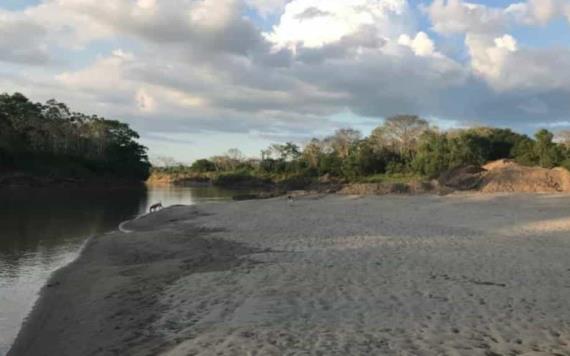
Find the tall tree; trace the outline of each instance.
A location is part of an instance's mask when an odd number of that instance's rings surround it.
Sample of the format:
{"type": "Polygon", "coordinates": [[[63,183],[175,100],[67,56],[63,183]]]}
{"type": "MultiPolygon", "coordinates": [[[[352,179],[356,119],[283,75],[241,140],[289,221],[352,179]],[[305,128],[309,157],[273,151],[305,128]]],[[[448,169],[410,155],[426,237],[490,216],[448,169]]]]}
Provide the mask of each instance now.
{"type": "Polygon", "coordinates": [[[307,163],[310,168],[314,169],[318,168],[321,155],[323,154],[322,150],[322,146],[321,142],[317,139],[313,138],[310,142],[306,144],[303,150],[302,155],[303,158],[307,163]]]}
{"type": "Polygon", "coordinates": [[[552,133],[547,130],[543,129],[539,131],[535,134],[536,141],[535,148],[535,152],[538,158],[538,164],[545,168],[552,168],[559,164],[562,159],[561,151],[557,145],[553,142],[554,136],[552,133]]]}
{"type": "Polygon", "coordinates": [[[21,94],[17,93],[12,95],[4,94],[0,95],[0,164],[29,169],[42,166],[50,173],[66,174],[89,173],[99,175],[115,175],[128,178],[145,179],[148,175],[149,165],[145,147],[137,143],[139,135],[126,124],[119,122],[72,112],[65,104],[52,100],[44,104],[34,103],[21,94]]]}
{"type": "Polygon", "coordinates": [[[360,131],[350,128],[343,128],[337,130],[334,135],[327,138],[330,143],[332,148],[337,154],[341,160],[349,156],[351,146],[358,142],[362,137],[362,135],[360,131]]]}
{"type": "Polygon", "coordinates": [[[430,128],[429,124],[426,120],[414,115],[397,115],[386,119],[382,125],[373,130],[370,139],[372,144],[378,149],[385,148],[389,148],[403,156],[407,157],[411,157],[416,148],[420,136],[430,128]]]}

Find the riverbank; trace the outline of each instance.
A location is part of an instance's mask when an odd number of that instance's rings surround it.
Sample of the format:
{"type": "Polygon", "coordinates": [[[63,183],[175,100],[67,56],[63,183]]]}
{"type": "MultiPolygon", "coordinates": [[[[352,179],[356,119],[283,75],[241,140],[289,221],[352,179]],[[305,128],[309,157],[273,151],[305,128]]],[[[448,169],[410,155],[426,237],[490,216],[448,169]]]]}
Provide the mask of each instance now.
{"type": "Polygon", "coordinates": [[[192,273],[224,270],[245,263],[237,257],[253,251],[233,242],[204,238],[213,231],[186,224],[200,214],[194,207],[181,207],[126,224],[127,229],[137,233],[127,234],[116,232],[97,237],[89,241],[82,254],[77,260],[54,274],[41,293],[40,298],[8,355],[31,355],[154,354],[168,347],[169,343],[160,332],[152,327],[164,310],[158,299],[168,286],[178,279],[192,273]],[[183,231],[170,231],[168,226],[183,216],[186,225],[183,231]]]}
{"type": "Polygon", "coordinates": [[[54,274],[9,355],[125,355],[247,354],[254,351],[267,355],[315,353],[332,354],[459,354],[480,355],[542,353],[566,355],[570,345],[570,238],[570,199],[563,195],[451,195],[443,197],[433,195],[411,196],[360,197],[327,195],[299,197],[292,205],[282,198],[254,201],[172,207],[127,224],[130,234],[112,233],[93,239],[77,261],[54,274]]]}

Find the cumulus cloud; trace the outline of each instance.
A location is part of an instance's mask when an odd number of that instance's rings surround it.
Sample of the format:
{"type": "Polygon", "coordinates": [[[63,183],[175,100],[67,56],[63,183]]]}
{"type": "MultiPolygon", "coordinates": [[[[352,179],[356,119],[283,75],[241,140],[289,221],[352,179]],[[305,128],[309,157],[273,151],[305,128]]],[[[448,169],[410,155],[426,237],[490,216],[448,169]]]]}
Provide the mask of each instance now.
{"type": "Polygon", "coordinates": [[[0,11],[0,61],[33,64],[44,64],[50,60],[50,56],[46,45],[42,40],[46,34],[46,29],[40,25],[23,16],[10,16],[9,13],[0,11]]]}
{"type": "Polygon", "coordinates": [[[398,43],[404,46],[411,48],[416,55],[421,56],[430,56],[435,55],[435,45],[434,43],[425,32],[420,32],[413,38],[406,34],[401,35],[398,40],[398,43]]]}
{"type": "Polygon", "coordinates": [[[566,0],[527,0],[529,1],[514,4],[508,7],[505,12],[508,14],[513,16],[519,22],[531,25],[544,25],[553,20],[560,17],[566,17],[570,22],[570,3],[566,0]]]}
{"type": "Polygon", "coordinates": [[[470,32],[483,33],[495,32],[503,30],[506,19],[504,9],[496,8],[492,8],[482,5],[465,2],[461,0],[435,0],[425,9],[428,14],[432,22],[434,31],[444,34],[449,34],[470,32]]]}
{"type": "Polygon", "coordinates": [[[435,0],[428,6],[424,7],[424,11],[428,14],[432,22],[434,31],[444,34],[450,34],[472,32],[481,34],[503,32],[510,26],[514,24],[537,25],[544,25],[560,17],[566,17],[570,22],[570,3],[566,0],[528,0],[512,4],[504,8],[477,4],[462,0],[435,0]]]}
{"type": "Polygon", "coordinates": [[[409,25],[409,8],[407,0],[294,0],[287,4],[278,24],[273,28],[272,32],[266,34],[267,38],[278,47],[296,48],[298,45],[311,48],[319,47],[336,42],[344,37],[357,32],[364,26],[373,27],[380,33],[387,37],[394,37],[402,33],[409,25]]]}
{"type": "Polygon", "coordinates": [[[418,85],[412,89],[406,85],[378,91],[369,91],[381,78],[397,77],[400,70],[407,71],[411,80],[435,80],[429,87],[451,85],[461,80],[463,74],[461,68],[449,58],[442,61],[415,59],[435,53],[434,44],[424,32],[419,33],[404,46],[398,44],[400,30],[409,19],[404,18],[408,10],[407,2],[398,0],[337,2],[293,2],[287,5],[275,33],[286,28],[287,19],[303,13],[304,21],[313,21],[321,15],[335,14],[336,21],[346,22],[340,38],[327,38],[316,48],[310,41],[291,52],[288,48],[275,49],[283,43],[254,36],[254,45],[241,51],[235,51],[214,41],[200,51],[208,53],[207,60],[198,60],[192,51],[179,45],[187,40],[195,45],[199,37],[214,33],[225,33],[237,24],[251,29],[251,23],[244,21],[238,11],[240,5],[233,1],[226,1],[222,10],[211,1],[190,2],[185,21],[179,16],[183,11],[171,12],[167,2],[138,1],[135,5],[125,2],[97,2],[97,10],[91,8],[96,2],[89,0],[66,0],[72,8],[100,19],[103,24],[120,23],[119,33],[134,35],[147,41],[146,52],[136,56],[117,50],[111,56],[99,59],[92,66],[78,71],[64,73],[56,77],[63,85],[92,93],[111,91],[124,98],[121,102],[128,102],[127,98],[133,98],[138,109],[148,114],[160,109],[171,108],[170,115],[177,116],[177,109],[200,106],[200,113],[205,116],[260,116],[256,124],[277,125],[282,118],[290,123],[293,115],[299,123],[315,116],[325,117],[348,107],[355,111],[369,112],[377,115],[398,110],[393,98],[415,92],[417,97],[399,100],[419,108],[419,96],[430,91],[425,85],[418,85]],[[168,15],[169,32],[149,35],[143,24],[160,32],[168,15]],[[330,62],[329,67],[314,67],[324,61],[330,62]],[[341,15],[347,8],[351,14],[344,20],[341,15]],[[165,59],[154,57],[152,52],[161,52],[165,59]],[[412,71],[405,69],[406,65],[418,67],[412,71]],[[442,72],[448,72],[449,78],[440,78],[442,72]],[[402,68],[393,73],[394,65],[402,68]],[[344,73],[351,73],[352,77],[347,77],[344,73]]]}
{"type": "Polygon", "coordinates": [[[567,15],[570,5],[566,0],[529,0],[503,8],[472,4],[461,0],[436,0],[425,9],[432,22],[434,30],[445,35],[456,34],[465,35],[465,45],[470,57],[470,65],[474,74],[485,81],[497,92],[501,92],[517,90],[535,94],[555,90],[570,91],[570,84],[565,66],[567,49],[556,48],[523,48],[508,31],[517,26],[543,26],[561,16],[567,15]]]}
{"type": "Polygon", "coordinates": [[[465,40],[471,57],[471,64],[476,73],[484,77],[496,87],[501,88],[507,84],[504,82],[505,70],[507,67],[507,61],[511,53],[516,51],[517,45],[513,37],[509,35],[493,38],[493,36],[470,33],[468,33],[465,40]]]}

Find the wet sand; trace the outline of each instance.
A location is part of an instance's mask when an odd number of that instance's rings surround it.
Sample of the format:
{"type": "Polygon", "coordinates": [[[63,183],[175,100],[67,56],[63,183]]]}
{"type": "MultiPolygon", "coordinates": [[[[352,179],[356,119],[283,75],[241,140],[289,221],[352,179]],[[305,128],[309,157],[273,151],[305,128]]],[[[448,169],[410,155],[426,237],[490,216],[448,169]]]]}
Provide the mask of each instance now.
{"type": "Polygon", "coordinates": [[[291,207],[285,199],[207,204],[196,207],[171,207],[123,226],[133,233],[111,233],[92,240],[78,260],[53,276],[8,355],[311,355],[570,355],[570,195],[474,195],[357,197],[328,196],[299,198],[291,207]]]}

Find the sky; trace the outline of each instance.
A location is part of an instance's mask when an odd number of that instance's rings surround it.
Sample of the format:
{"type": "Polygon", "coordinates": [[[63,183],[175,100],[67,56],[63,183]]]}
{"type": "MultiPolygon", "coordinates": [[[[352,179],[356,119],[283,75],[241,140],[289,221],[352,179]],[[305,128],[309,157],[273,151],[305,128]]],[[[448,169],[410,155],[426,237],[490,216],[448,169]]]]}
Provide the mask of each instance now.
{"type": "Polygon", "coordinates": [[[314,136],[321,137],[345,127],[354,127],[367,134],[385,118],[397,114],[417,114],[444,128],[483,125],[506,127],[529,134],[543,127],[554,130],[570,128],[570,0],[479,0],[205,0],[0,0],[0,92],[20,92],[37,102],[54,98],[69,105],[73,110],[127,122],[141,134],[141,143],[149,147],[151,158],[166,156],[187,163],[238,147],[248,156],[255,156],[271,143],[291,141],[302,145],[314,136]]]}

